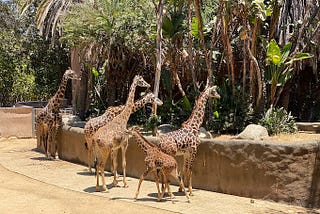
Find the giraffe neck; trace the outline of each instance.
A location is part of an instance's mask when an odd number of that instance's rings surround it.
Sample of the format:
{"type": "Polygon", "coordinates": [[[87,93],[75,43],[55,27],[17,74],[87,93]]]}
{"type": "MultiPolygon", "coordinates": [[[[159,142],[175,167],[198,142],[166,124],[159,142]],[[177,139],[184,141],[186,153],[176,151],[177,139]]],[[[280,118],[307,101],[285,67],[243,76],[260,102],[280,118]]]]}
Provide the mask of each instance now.
{"type": "Polygon", "coordinates": [[[190,116],[187,121],[186,121],[181,125],[184,127],[189,127],[193,129],[194,131],[198,133],[203,121],[205,110],[206,104],[208,97],[207,91],[205,89],[200,95],[196,101],[195,104],[194,108],[190,116]]]}
{"type": "Polygon", "coordinates": [[[136,91],[137,82],[133,82],[130,88],[130,90],[125,106],[123,110],[119,115],[120,118],[121,116],[122,121],[126,122],[128,121],[130,116],[132,112],[132,110],[134,103],[135,89],[136,91]]]}
{"type": "Polygon", "coordinates": [[[146,104],[148,103],[148,97],[146,96],[140,99],[135,102],[134,103],[132,110],[133,113],[137,111],[141,108],[146,104]]]}
{"type": "Polygon", "coordinates": [[[133,137],[135,138],[136,142],[138,145],[142,150],[142,151],[146,154],[149,149],[155,146],[155,145],[150,143],[150,142],[146,140],[144,136],[142,136],[139,132],[135,131],[133,131],[133,137]]]}
{"type": "Polygon", "coordinates": [[[52,112],[58,112],[64,97],[65,92],[68,79],[69,78],[64,75],[57,91],[54,96],[50,99],[47,105],[47,109],[52,112]]]}

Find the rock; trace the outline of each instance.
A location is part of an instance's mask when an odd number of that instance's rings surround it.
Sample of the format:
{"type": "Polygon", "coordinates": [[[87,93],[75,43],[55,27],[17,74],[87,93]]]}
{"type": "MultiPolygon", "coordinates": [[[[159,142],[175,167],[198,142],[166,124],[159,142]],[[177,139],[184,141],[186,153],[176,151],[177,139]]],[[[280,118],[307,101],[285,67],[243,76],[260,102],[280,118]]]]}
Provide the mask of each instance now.
{"type": "Polygon", "coordinates": [[[167,132],[171,132],[175,130],[175,127],[173,125],[169,124],[162,124],[158,126],[158,131],[159,135],[169,133],[167,132]]]}
{"type": "Polygon", "coordinates": [[[255,124],[251,124],[247,126],[240,134],[236,136],[236,139],[240,139],[255,140],[262,140],[264,138],[269,136],[266,128],[260,125],[255,124]]]}
{"type": "Polygon", "coordinates": [[[207,131],[204,127],[200,127],[200,131],[199,136],[201,138],[207,138],[208,139],[212,138],[212,137],[211,133],[207,131]]]}
{"type": "Polygon", "coordinates": [[[81,121],[81,120],[78,116],[70,114],[63,114],[62,116],[62,120],[64,124],[65,125],[75,127],[79,127],[83,128],[85,124],[85,121],[81,121]]]}

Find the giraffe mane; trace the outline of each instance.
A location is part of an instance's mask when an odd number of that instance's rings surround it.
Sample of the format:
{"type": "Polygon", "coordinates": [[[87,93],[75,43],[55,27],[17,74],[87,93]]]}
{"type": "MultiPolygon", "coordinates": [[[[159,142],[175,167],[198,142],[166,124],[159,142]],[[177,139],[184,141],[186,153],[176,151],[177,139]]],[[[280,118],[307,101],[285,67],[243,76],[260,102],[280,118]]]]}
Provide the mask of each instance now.
{"type": "Polygon", "coordinates": [[[146,143],[150,146],[152,147],[156,147],[156,145],[150,142],[137,130],[132,130],[138,135],[139,135],[140,138],[146,143]]]}

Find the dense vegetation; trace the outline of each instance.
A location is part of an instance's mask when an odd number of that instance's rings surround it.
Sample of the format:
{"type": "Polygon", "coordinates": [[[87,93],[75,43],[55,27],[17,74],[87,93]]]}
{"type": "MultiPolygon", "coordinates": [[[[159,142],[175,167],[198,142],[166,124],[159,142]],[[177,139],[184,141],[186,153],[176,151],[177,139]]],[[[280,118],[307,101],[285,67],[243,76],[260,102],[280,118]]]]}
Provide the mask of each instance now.
{"type": "Polygon", "coordinates": [[[50,41],[47,41],[39,35],[38,31],[33,21],[31,9],[22,17],[19,16],[16,6],[10,2],[0,2],[0,38],[1,42],[0,49],[0,106],[11,106],[20,101],[24,101],[48,99],[56,90],[62,76],[64,70],[69,64],[68,51],[61,47],[54,47],[50,45],[50,41]]]}
{"type": "Polygon", "coordinates": [[[153,109],[146,108],[132,116],[131,122],[151,125],[162,122],[178,125],[189,116],[196,98],[202,90],[207,78],[220,89],[221,100],[209,100],[204,126],[212,130],[235,133],[241,131],[248,123],[262,121],[266,118],[262,116],[271,108],[284,108],[277,112],[291,112],[296,119],[311,121],[320,120],[319,47],[320,35],[319,31],[320,9],[316,1],[302,2],[298,0],[289,1],[231,0],[200,1],[174,0],[167,1],[133,0],[129,1],[97,0],[91,1],[22,0],[18,1],[21,16],[17,16],[15,4],[0,3],[5,10],[1,10],[1,35],[6,43],[1,46],[0,66],[1,78],[1,106],[9,105],[19,100],[42,99],[49,96],[56,87],[51,78],[57,81],[69,62],[68,53],[71,53],[70,62],[72,68],[81,68],[84,73],[81,83],[82,90],[77,92],[83,98],[73,104],[77,113],[83,118],[101,114],[107,106],[121,104],[125,102],[131,80],[135,74],[139,73],[155,86],[154,90],[165,103],[157,109],[157,116],[148,117],[153,109]],[[27,94],[18,82],[28,82],[27,94]],[[46,38],[40,37],[33,23],[33,17],[40,34],[46,38]],[[155,88],[159,84],[159,93],[155,88]],[[10,25],[2,24],[11,21],[10,25]]]}

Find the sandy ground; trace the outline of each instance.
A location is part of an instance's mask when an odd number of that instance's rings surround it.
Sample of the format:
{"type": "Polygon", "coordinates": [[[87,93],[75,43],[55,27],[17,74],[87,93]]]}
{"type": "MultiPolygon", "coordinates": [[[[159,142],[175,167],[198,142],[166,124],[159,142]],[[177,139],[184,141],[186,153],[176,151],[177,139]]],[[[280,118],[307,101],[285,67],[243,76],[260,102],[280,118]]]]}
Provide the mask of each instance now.
{"type": "Polygon", "coordinates": [[[194,194],[191,198],[191,203],[188,203],[184,195],[177,192],[177,187],[173,185],[172,189],[175,195],[174,201],[167,197],[161,202],[157,202],[157,197],[155,183],[148,181],[143,181],[138,201],[134,201],[133,197],[137,187],[138,179],[128,177],[129,188],[125,188],[119,187],[111,188],[112,179],[107,171],[107,182],[109,189],[108,193],[95,192],[95,177],[88,172],[86,167],[61,160],[47,160],[42,153],[35,151],[36,143],[35,139],[10,139],[0,138],[0,213],[123,213],[187,213],[213,213],[218,214],[255,213],[259,214],[266,213],[272,214],[295,213],[320,213],[320,210],[313,210],[300,207],[260,200],[241,197],[195,189],[194,194]]]}

